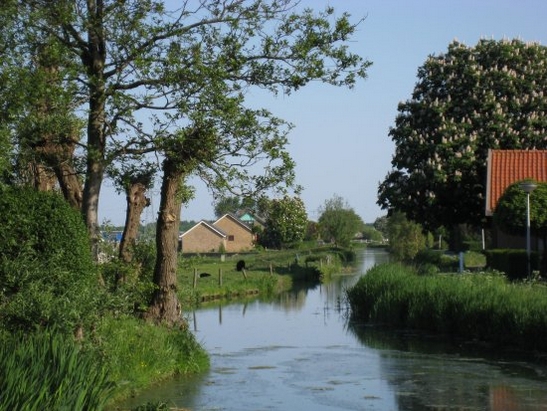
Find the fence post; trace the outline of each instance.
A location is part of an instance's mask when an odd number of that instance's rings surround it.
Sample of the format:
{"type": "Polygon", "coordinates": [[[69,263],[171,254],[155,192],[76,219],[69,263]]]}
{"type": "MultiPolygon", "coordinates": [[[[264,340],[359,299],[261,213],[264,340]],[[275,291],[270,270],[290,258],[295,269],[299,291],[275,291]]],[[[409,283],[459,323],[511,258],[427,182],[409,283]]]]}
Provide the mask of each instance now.
{"type": "Polygon", "coordinates": [[[223,275],[222,268],[219,268],[219,276],[218,283],[221,288],[223,284],[223,275]]]}
{"type": "Polygon", "coordinates": [[[194,275],[193,284],[193,288],[196,289],[197,285],[198,276],[198,272],[197,268],[194,268],[194,275]]]}

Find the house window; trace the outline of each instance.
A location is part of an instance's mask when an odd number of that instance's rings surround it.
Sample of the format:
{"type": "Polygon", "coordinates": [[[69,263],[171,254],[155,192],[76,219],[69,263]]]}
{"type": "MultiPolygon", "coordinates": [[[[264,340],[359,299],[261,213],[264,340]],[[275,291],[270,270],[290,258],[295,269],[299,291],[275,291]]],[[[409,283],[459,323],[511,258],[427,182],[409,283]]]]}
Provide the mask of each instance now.
{"type": "Polygon", "coordinates": [[[228,241],[234,241],[234,236],[232,235],[228,235],[228,241]]]}

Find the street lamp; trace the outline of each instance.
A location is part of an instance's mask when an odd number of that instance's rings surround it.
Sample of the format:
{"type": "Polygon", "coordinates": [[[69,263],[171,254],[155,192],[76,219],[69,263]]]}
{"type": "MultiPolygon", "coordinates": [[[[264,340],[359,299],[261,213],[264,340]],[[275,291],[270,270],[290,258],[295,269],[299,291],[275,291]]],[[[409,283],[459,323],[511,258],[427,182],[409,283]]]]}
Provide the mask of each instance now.
{"type": "Polygon", "coordinates": [[[526,211],[526,241],[527,263],[527,272],[528,278],[531,274],[531,263],[530,259],[531,253],[531,244],[530,221],[530,194],[537,188],[537,184],[531,181],[526,181],[519,184],[520,188],[525,192],[527,196],[526,211]]]}

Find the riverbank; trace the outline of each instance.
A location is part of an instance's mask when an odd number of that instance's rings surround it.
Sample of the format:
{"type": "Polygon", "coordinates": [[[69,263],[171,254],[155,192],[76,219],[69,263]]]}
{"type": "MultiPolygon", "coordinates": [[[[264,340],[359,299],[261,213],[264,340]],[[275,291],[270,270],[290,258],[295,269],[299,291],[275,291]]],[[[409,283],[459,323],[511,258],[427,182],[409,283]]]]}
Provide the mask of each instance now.
{"type": "Polygon", "coordinates": [[[244,254],[200,256],[196,255],[185,255],[181,257],[178,271],[179,299],[187,307],[195,307],[202,303],[223,299],[230,299],[261,296],[270,297],[290,289],[295,281],[321,281],[327,279],[334,273],[343,271],[345,266],[351,263],[354,257],[353,251],[328,247],[309,247],[296,250],[266,250],[244,254]]]}
{"type": "MultiPolygon", "coordinates": [[[[344,264],[352,260],[351,251],[324,247],[312,247],[298,250],[269,250],[244,254],[199,256],[180,255],[178,273],[178,296],[185,313],[205,303],[221,300],[271,298],[290,289],[300,281],[318,282],[343,269],[344,264]]],[[[104,359],[109,365],[113,379],[119,382],[115,399],[110,402],[108,410],[118,410],[116,404],[161,381],[177,375],[200,374],[209,368],[209,357],[189,330],[169,330],[143,324],[137,319],[126,317],[119,322],[113,319],[104,322],[98,330],[103,340],[102,347],[109,357],[104,359]]],[[[143,404],[139,410],[161,410],[161,403],[143,404]]]]}
{"type": "Polygon", "coordinates": [[[371,269],[347,294],[353,320],[385,325],[396,328],[420,330],[482,341],[497,345],[545,352],[547,345],[547,286],[537,283],[511,283],[503,275],[491,273],[419,275],[413,268],[399,264],[385,264],[371,269]]]}

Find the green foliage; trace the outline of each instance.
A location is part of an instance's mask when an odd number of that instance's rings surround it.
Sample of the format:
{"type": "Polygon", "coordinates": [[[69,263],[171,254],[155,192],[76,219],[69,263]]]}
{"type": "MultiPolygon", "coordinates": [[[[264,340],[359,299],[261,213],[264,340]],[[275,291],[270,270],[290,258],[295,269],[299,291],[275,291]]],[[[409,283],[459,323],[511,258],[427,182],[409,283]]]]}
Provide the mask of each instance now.
{"type": "Polygon", "coordinates": [[[215,215],[218,219],[219,218],[228,213],[236,213],[242,206],[242,200],[238,197],[227,197],[225,196],[216,201],[214,209],[215,215]]]}
{"type": "Polygon", "coordinates": [[[170,328],[145,322],[130,316],[121,316],[116,318],[108,316],[103,317],[97,327],[96,333],[97,339],[94,344],[104,357],[103,361],[112,380],[124,383],[116,388],[116,397],[122,397],[171,376],[198,372],[207,369],[209,362],[206,353],[196,340],[192,333],[187,329],[170,328]]]}
{"type": "Polygon", "coordinates": [[[406,261],[412,260],[421,250],[425,249],[425,243],[426,239],[422,232],[422,228],[419,224],[409,220],[401,213],[397,212],[390,216],[388,220],[387,228],[389,239],[389,251],[397,260],[406,261]]]}
{"type": "Polygon", "coordinates": [[[383,238],[384,238],[382,233],[375,228],[370,226],[371,225],[365,225],[362,230],[362,237],[363,239],[372,241],[377,242],[382,242],[383,238]]]}
{"type": "Polygon", "coordinates": [[[294,197],[284,196],[283,198],[271,200],[268,206],[268,214],[263,232],[259,239],[260,245],[271,248],[293,247],[302,242],[305,236],[308,225],[307,213],[303,201],[298,197],[294,197]]]}
{"type": "MultiPolygon", "coordinates": [[[[520,182],[516,182],[508,187],[500,198],[494,212],[493,219],[497,227],[510,234],[523,235],[526,229],[526,213],[527,203],[526,199],[527,195],[520,187],[520,182]]],[[[542,236],[546,234],[547,226],[547,183],[533,182],[538,185],[535,190],[530,194],[530,221],[531,229],[542,236]]]]}
{"type": "Polygon", "coordinates": [[[108,377],[104,367],[93,353],[84,351],[69,338],[44,331],[43,333],[17,334],[7,337],[0,345],[0,409],[33,411],[52,410],[73,410],[77,411],[94,410],[102,410],[113,393],[114,385],[108,377]]]}
{"type": "Polygon", "coordinates": [[[325,241],[333,241],[335,245],[343,247],[348,247],[352,239],[363,230],[365,226],[362,220],[349,205],[346,201],[339,196],[334,195],[332,199],[326,200],[323,206],[320,210],[320,216],[318,222],[322,236],[325,241]]]}
{"type": "Polygon", "coordinates": [[[399,105],[395,125],[390,131],[390,135],[397,148],[392,161],[393,168],[379,187],[378,204],[385,209],[402,211],[412,220],[418,222],[431,231],[438,227],[466,223],[478,228],[484,220],[487,157],[488,149],[547,149],[547,142],[544,137],[547,126],[546,107],[547,83],[543,80],[547,75],[547,48],[541,45],[517,40],[481,40],[475,47],[468,47],[456,41],[449,44],[447,52],[430,56],[418,70],[418,80],[410,99],[399,105]]]}
{"type": "Polygon", "coordinates": [[[503,276],[496,273],[439,275],[419,276],[412,268],[397,264],[385,264],[373,268],[347,293],[353,319],[380,323],[399,328],[407,328],[454,335],[466,338],[471,338],[509,346],[544,351],[547,344],[547,289],[544,285],[530,284],[511,284],[503,276]]]}
{"type": "Polygon", "coordinates": [[[388,235],[387,230],[388,216],[381,216],[376,219],[373,224],[373,227],[378,231],[385,237],[386,239],[388,235]]]}
{"type": "Polygon", "coordinates": [[[3,222],[0,227],[0,321],[5,327],[29,329],[40,326],[58,327],[66,331],[71,331],[89,321],[93,314],[98,295],[98,283],[95,269],[91,258],[88,236],[80,214],[74,210],[57,194],[38,192],[31,189],[0,187],[0,207],[3,217],[3,222]]]}
{"type": "MultiPolygon", "coordinates": [[[[52,93],[43,83],[35,80],[36,56],[47,39],[55,45],[54,73],[59,73],[60,81],[50,84],[55,90],[55,101],[67,119],[79,111],[74,109],[74,103],[89,106],[90,113],[81,111],[81,121],[88,133],[81,147],[82,162],[88,164],[85,184],[100,185],[106,163],[112,175],[143,153],[157,152],[176,162],[185,179],[192,175],[202,178],[215,192],[249,193],[294,186],[294,164],[286,148],[290,125],[265,110],[246,108],[245,93],[255,88],[288,95],[315,80],[335,86],[353,87],[359,79],[364,78],[371,63],[352,53],[348,46],[360,22],[352,23],[347,13],[336,14],[331,6],[322,11],[300,8],[295,0],[268,2],[260,0],[213,0],[194,4],[186,2],[176,6],[165,1],[131,1],[81,2],[77,12],[65,2],[18,4],[17,8],[3,8],[0,18],[7,23],[1,34],[12,52],[4,59],[0,75],[13,76],[16,72],[20,81],[41,87],[20,87],[25,91],[8,94],[10,106],[25,103],[26,93],[34,91],[36,102],[52,93]],[[108,43],[108,53],[91,53],[90,50],[101,50],[108,43]]],[[[84,215],[94,219],[87,207],[93,208],[100,199],[83,203],[84,215]]],[[[98,225],[96,221],[87,221],[91,229],[98,225]]],[[[99,192],[99,186],[87,188],[99,192]]]]}
{"type": "MultiPolygon", "coordinates": [[[[487,264],[489,268],[502,272],[511,280],[521,280],[528,277],[527,268],[527,257],[526,250],[520,249],[493,249],[491,250],[486,250],[485,253],[487,264]]],[[[539,254],[536,252],[532,252],[530,256],[531,270],[539,270],[539,254]]]]}

